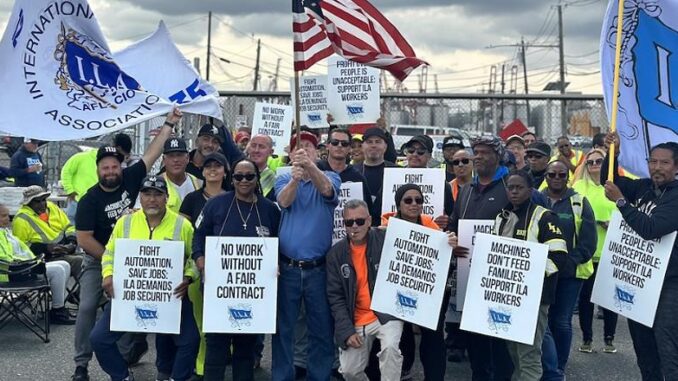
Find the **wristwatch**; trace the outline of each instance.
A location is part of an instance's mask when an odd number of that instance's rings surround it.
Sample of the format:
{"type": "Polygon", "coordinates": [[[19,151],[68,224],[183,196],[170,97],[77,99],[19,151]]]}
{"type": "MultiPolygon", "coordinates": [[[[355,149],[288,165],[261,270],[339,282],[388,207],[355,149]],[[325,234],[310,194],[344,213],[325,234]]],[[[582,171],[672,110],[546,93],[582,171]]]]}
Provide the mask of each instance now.
{"type": "Polygon", "coordinates": [[[616,199],[615,205],[616,203],[617,208],[621,208],[627,204],[627,200],[625,198],[621,198],[617,200],[616,199]]]}

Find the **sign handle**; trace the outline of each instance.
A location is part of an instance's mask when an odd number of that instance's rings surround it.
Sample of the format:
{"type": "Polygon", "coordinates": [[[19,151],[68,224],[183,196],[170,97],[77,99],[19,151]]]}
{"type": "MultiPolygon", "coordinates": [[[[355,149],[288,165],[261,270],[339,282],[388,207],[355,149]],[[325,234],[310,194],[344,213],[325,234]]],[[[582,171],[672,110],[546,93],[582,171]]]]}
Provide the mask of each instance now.
{"type": "MultiPolygon", "coordinates": [[[[615,60],[614,75],[613,88],[612,111],[610,125],[610,132],[612,133],[616,132],[617,128],[618,111],[619,107],[618,102],[621,59],[622,40],[624,12],[624,0],[619,0],[618,5],[617,28],[616,43],[615,60]]],[[[609,159],[608,176],[608,181],[613,181],[614,177],[615,144],[614,142],[610,145],[608,155],[609,159]]]]}
{"type": "Polygon", "coordinates": [[[300,86],[299,71],[295,71],[294,83],[295,89],[295,127],[296,141],[295,146],[298,147],[300,143],[300,125],[301,127],[300,119],[300,86]]]}

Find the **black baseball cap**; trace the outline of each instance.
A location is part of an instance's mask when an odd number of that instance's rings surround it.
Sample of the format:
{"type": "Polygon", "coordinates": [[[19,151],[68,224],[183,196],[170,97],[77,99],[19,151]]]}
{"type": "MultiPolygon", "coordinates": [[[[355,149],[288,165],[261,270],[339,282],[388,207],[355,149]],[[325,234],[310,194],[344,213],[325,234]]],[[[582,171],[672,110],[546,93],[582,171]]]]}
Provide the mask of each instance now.
{"type": "Polygon", "coordinates": [[[465,148],[462,137],[457,135],[451,135],[444,138],[442,147],[457,146],[463,149],[465,148]]]}
{"type": "Polygon", "coordinates": [[[376,137],[380,138],[386,142],[387,142],[387,137],[385,133],[381,128],[376,127],[372,127],[367,129],[364,133],[362,137],[363,142],[367,140],[368,138],[372,137],[376,137]]]}
{"type": "Polygon", "coordinates": [[[200,129],[198,133],[198,137],[203,136],[211,136],[216,138],[221,142],[223,143],[223,139],[217,126],[208,123],[208,124],[203,125],[200,129]]]}
{"type": "Polygon", "coordinates": [[[429,136],[425,135],[417,135],[413,137],[403,146],[406,148],[410,147],[413,143],[418,143],[425,147],[429,153],[432,153],[434,145],[433,141],[429,136]]]}
{"type": "Polygon", "coordinates": [[[209,162],[213,161],[217,162],[223,166],[226,167],[226,161],[227,163],[226,157],[222,154],[218,152],[214,152],[209,154],[204,158],[203,166],[207,165],[209,162]]]}
{"type": "Polygon", "coordinates": [[[163,153],[165,154],[173,152],[179,152],[188,153],[188,148],[186,143],[183,139],[177,138],[171,138],[166,140],[164,146],[163,153]]]}
{"type": "Polygon", "coordinates": [[[152,175],[144,178],[141,185],[140,192],[144,192],[146,190],[153,189],[159,191],[163,193],[168,194],[167,184],[165,180],[162,176],[152,175]]]}
{"type": "Polygon", "coordinates": [[[103,146],[98,149],[96,159],[96,164],[98,164],[103,158],[110,157],[115,157],[121,164],[124,160],[124,156],[120,153],[118,151],[115,147],[111,146],[103,146]]]}
{"type": "Polygon", "coordinates": [[[551,148],[549,144],[542,142],[537,141],[537,142],[530,144],[526,150],[527,154],[531,153],[535,153],[543,156],[550,157],[551,155],[551,148]]]}

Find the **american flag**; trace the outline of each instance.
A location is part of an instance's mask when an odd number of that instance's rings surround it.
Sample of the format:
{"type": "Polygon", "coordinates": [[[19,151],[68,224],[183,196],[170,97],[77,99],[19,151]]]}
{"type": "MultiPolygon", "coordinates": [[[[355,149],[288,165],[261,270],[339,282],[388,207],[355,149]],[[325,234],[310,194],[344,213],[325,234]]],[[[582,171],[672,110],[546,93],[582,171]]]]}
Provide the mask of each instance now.
{"type": "Polygon", "coordinates": [[[366,0],[293,0],[293,19],[295,71],[306,70],[319,61],[329,56],[334,52],[349,60],[388,71],[402,82],[416,67],[427,63],[417,57],[413,49],[395,27],[371,4],[366,0]]]}

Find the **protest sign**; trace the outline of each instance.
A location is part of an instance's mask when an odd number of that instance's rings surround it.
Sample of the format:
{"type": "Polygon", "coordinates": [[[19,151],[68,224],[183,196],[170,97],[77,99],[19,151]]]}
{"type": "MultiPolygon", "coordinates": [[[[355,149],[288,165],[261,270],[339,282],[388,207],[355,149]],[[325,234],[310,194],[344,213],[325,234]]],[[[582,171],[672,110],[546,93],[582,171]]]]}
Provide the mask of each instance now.
{"type": "Polygon", "coordinates": [[[457,304],[456,305],[457,311],[462,311],[465,299],[467,283],[472,260],[476,234],[478,232],[491,234],[494,226],[494,220],[459,220],[458,229],[458,245],[469,249],[469,256],[465,258],[461,257],[457,258],[456,295],[457,304]]]}
{"type": "Polygon", "coordinates": [[[356,62],[333,56],[328,60],[327,101],[329,112],[333,116],[335,124],[374,123],[380,116],[380,107],[379,70],[374,68],[362,65],[356,62]]]}
{"type": "Polygon", "coordinates": [[[615,211],[611,218],[599,264],[591,298],[592,302],[646,326],[652,327],[667,268],[676,236],[676,231],[656,240],[644,240],[626,223],[619,212],[615,211]]]}
{"type": "Polygon", "coordinates": [[[396,190],[401,186],[410,183],[416,184],[421,187],[424,199],[423,209],[422,213],[431,216],[436,217],[444,214],[445,173],[443,168],[384,168],[384,174],[382,192],[382,213],[395,212],[396,208],[394,197],[396,190]]]}
{"type": "Polygon", "coordinates": [[[372,310],[392,315],[400,319],[435,330],[439,321],[441,307],[447,310],[448,306],[442,304],[452,252],[446,233],[395,218],[389,220],[371,305],[372,310]]]}
{"type": "Polygon", "coordinates": [[[206,237],[203,329],[204,333],[275,333],[276,321],[277,289],[278,238],[240,237],[206,237]]]}
{"type": "Polygon", "coordinates": [[[474,301],[465,305],[461,321],[461,329],[529,345],[533,344],[540,305],[548,252],[548,245],[482,233],[477,233],[474,251],[474,259],[469,276],[466,299],[474,301]]]}
{"type": "Polygon", "coordinates": [[[115,243],[113,284],[114,296],[112,300],[110,329],[114,331],[179,334],[181,317],[181,300],[173,296],[173,290],[183,281],[184,257],[184,242],[172,241],[124,239],[117,239],[115,243]]]}
{"type": "MultiPolygon", "coordinates": [[[[300,78],[300,90],[299,94],[300,102],[299,108],[300,112],[301,125],[305,125],[310,128],[324,128],[329,127],[327,120],[328,109],[327,106],[327,76],[304,76],[300,78]]],[[[296,107],[296,103],[294,78],[290,78],[290,88],[292,92],[292,108],[296,107]]]]}
{"type": "Polygon", "coordinates": [[[252,125],[252,136],[261,135],[265,135],[270,136],[273,142],[274,153],[278,155],[285,155],[284,149],[289,144],[292,130],[293,110],[291,106],[256,102],[252,125]]]}
{"type": "MultiPolygon", "coordinates": [[[[332,243],[334,244],[342,239],[346,236],[346,230],[343,221],[343,214],[344,204],[350,200],[355,199],[363,200],[363,185],[359,182],[347,182],[340,185],[339,203],[334,212],[334,226],[332,243]]],[[[371,224],[371,221],[367,222],[371,224]]]]}

